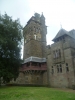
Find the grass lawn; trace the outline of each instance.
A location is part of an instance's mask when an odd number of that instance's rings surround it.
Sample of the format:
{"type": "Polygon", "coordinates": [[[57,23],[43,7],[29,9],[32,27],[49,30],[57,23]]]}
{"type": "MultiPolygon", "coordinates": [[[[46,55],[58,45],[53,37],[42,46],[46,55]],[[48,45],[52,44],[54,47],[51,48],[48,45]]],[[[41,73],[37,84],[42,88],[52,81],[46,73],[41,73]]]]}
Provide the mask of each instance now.
{"type": "Polygon", "coordinates": [[[64,91],[62,91],[57,89],[44,87],[20,87],[16,86],[18,87],[15,86],[13,87],[0,87],[0,100],[75,100],[75,92],[71,92],[69,91],[70,92],[64,91]]]}

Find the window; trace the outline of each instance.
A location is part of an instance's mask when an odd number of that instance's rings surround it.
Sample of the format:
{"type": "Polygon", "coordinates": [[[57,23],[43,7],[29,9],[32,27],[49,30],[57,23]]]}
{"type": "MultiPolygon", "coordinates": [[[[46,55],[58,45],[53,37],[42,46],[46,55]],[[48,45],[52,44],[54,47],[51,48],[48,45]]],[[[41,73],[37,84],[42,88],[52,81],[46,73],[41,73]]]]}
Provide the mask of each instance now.
{"type": "Polygon", "coordinates": [[[56,58],[55,53],[55,51],[53,51],[53,55],[54,59],[56,58]]]}
{"type": "Polygon", "coordinates": [[[65,37],[63,37],[63,42],[65,42],[65,37]]]}
{"type": "Polygon", "coordinates": [[[68,63],[66,63],[66,66],[68,66],[68,63]]]}
{"type": "Polygon", "coordinates": [[[35,25],[34,27],[34,31],[36,31],[35,25]]]}
{"type": "Polygon", "coordinates": [[[70,71],[69,70],[68,63],[66,63],[66,72],[70,71]]]}
{"type": "Polygon", "coordinates": [[[60,58],[61,56],[61,52],[59,48],[58,53],[60,58]]]}
{"type": "Polygon", "coordinates": [[[52,74],[54,74],[54,69],[52,65],[52,74]]]}
{"type": "Polygon", "coordinates": [[[69,70],[68,66],[67,68],[66,66],[66,72],[70,71],[69,70]]]}
{"type": "Polygon", "coordinates": [[[36,33],[38,33],[38,28],[36,28],[36,33]]]}
{"type": "Polygon", "coordinates": [[[57,65],[57,73],[62,73],[62,65],[60,64],[61,65],[57,65]]]}
{"type": "Polygon", "coordinates": [[[59,73],[59,66],[57,64],[57,73],[59,73]]]}
{"type": "Polygon", "coordinates": [[[58,57],[57,53],[57,49],[55,52],[56,59],[58,57]]]}
{"type": "Polygon", "coordinates": [[[35,33],[34,38],[36,41],[36,37],[37,37],[35,33]]]}
{"type": "Polygon", "coordinates": [[[61,53],[60,49],[53,51],[53,56],[54,58],[58,58],[61,57],[61,53]]]}
{"type": "Polygon", "coordinates": [[[62,73],[62,65],[60,63],[60,73],[62,73]]]}

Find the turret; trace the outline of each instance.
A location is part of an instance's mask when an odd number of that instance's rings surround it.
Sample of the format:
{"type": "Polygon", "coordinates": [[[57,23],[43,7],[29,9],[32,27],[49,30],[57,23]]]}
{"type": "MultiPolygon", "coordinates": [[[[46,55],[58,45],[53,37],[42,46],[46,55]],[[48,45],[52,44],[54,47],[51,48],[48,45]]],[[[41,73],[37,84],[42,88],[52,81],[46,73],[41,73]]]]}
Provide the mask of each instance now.
{"type": "Polygon", "coordinates": [[[45,26],[45,18],[43,14],[43,12],[40,18],[40,21],[43,26],[45,26]]]}
{"type": "Polygon", "coordinates": [[[35,16],[35,20],[39,22],[40,22],[40,14],[36,13],[33,15],[35,16]]]}

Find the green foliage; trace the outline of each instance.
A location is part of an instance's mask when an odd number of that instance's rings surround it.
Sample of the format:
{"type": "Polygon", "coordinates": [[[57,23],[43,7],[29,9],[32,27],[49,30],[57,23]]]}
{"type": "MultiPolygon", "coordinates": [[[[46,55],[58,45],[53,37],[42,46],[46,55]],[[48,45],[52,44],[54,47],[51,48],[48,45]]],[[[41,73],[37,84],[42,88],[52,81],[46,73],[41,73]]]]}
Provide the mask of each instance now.
{"type": "Polygon", "coordinates": [[[18,75],[18,71],[21,61],[21,56],[20,51],[21,51],[22,35],[22,26],[20,24],[19,19],[15,20],[12,20],[12,17],[10,17],[5,13],[4,15],[0,15],[0,78],[2,77],[4,82],[9,82],[13,77],[15,80],[18,75]]]}
{"type": "Polygon", "coordinates": [[[60,89],[60,90],[52,88],[40,87],[6,87],[4,88],[0,88],[0,100],[75,100],[75,91],[73,90],[65,90],[67,89],[64,90],[60,89]]]}

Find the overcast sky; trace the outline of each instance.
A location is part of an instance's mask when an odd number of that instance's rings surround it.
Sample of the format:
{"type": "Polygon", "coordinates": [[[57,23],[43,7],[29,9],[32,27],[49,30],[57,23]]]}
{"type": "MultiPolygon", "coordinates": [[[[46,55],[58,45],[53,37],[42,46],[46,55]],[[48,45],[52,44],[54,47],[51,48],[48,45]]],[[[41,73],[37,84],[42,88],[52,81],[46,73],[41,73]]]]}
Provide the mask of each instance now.
{"type": "Polygon", "coordinates": [[[46,19],[46,25],[48,26],[47,37],[47,44],[51,44],[52,43],[51,41],[55,36],[60,29],[62,24],[62,28],[63,28],[68,31],[72,29],[75,29],[75,0],[0,0],[0,13],[3,14],[4,14],[5,11],[8,15],[13,17],[13,19],[15,19],[19,18],[22,25],[25,26],[27,22],[30,18],[30,17],[34,15],[35,11],[36,12],[40,14],[43,12],[44,15],[46,19]]]}

